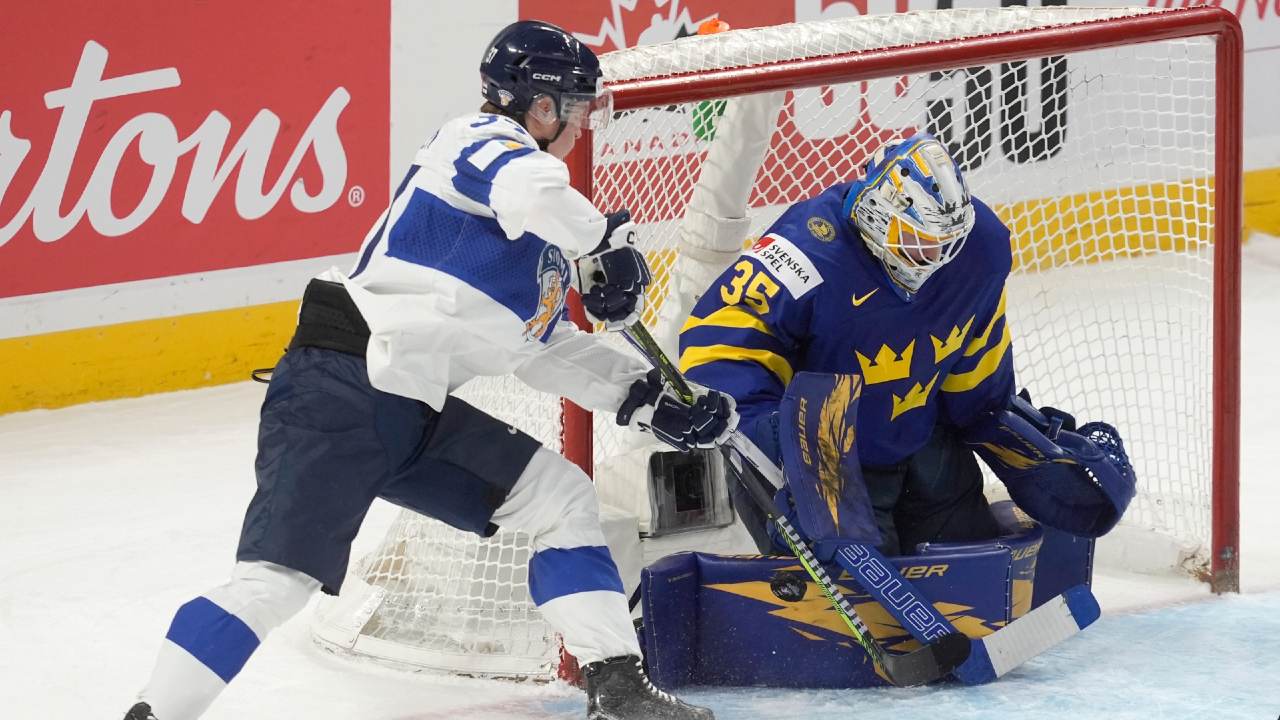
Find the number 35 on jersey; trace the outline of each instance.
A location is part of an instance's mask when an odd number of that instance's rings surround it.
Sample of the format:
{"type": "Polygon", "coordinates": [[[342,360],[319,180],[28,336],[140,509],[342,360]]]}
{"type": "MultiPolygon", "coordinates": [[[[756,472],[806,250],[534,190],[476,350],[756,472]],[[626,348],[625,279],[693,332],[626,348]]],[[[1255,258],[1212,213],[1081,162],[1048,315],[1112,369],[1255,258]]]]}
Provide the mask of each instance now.
{"type": "Polygon", "coordinates": [[[745,255],[752,257],[769,269],[772,275],[758,271],[751,261],[744,258],[734,266],[735,273],[728,283],[720,287],[721,299],[729,305],[744,304],[760,315],[766,314],[770,311],[769,299],[777,295],[780,289],[778,282],[785,286],[793,298],[799,298],[822,282],[822,277],[810,260],[787,239],[775,234],[767,234],[748,249],[745,255]]]}

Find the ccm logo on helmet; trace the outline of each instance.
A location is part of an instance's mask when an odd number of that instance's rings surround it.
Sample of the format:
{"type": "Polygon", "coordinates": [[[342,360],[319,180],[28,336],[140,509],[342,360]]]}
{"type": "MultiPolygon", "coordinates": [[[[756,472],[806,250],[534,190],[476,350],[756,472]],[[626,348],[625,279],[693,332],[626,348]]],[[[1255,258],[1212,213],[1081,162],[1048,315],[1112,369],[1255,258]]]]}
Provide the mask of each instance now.
{"type": "Polygon", "coordinates": [[[560,82],[563,76],[544,73],[532,73],[532,79],[537,80],[541,80],[555,82],[560,82]]]}

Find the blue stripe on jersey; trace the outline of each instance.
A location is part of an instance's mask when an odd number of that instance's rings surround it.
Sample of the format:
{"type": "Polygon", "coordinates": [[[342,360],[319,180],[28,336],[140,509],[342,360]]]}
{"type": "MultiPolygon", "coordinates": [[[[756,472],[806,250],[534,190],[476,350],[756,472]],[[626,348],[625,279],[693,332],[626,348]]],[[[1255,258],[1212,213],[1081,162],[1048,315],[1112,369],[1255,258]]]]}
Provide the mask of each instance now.
{"type": "Polygon", "coordinates": [[[387,210],[387,214],[373,239],[368,243],[355,270],[349,277],[353,278],[360,274],[367,266],[375,249],[379,244],[385,233],[386,225],[390,218],[391,212],[390,208],[404,191],[421,166],[413,164],[404,179],[397,189],[387,210]]]}
{"type": "MultiPolygon", "coordinates": [[[[496,219],[472,215],[451,206],[439,198],[421,189],[415,189],[405,209],[389,232],[387,255],[449,274],[484,293],[510,310],[523,320],[536,316],[539,310],[542,291],[539,280],[540,258],[549,244],[529,232],[514,241],[508,240],[496,219]]],[[[559,317],[559,307],[556,316],[539,336],[544,342],[559,317]]],[[[567,261],[564,265],[560,281],[565,289],[569,283],[567,261]]]]}
{"type": "Polygon", "coordinates": [[[570,594],[594,591],[612,591],[620,594],[624,592],[620,576],[607,547],[601,546],[587,546],[567,549],[548,549],[535,553],[530,561],[528,577],[531,597],[538,606],[552,600],[570,594]]]}
{"type": "Polygon", "coordinates": [[[499,171],[508,163],[517,158],[534,152],[533,148],[521,146],[513,141],[504,141],[496,139],[487,139],[472,144],[463,150],[454,163],[456,172],[453,183],[458,192],[470,199],[488,207],[490,203],[490,194],[493,181],[499,171]],[[484,167],[479,167],[471,161],[475,155],[482,150],[480,163],[484,167]],[[497,149],[503,150],[495,157],[488,157],[497,149]],[[505,147],[507,143],[518,147],[512,148],[505,147]]]}
{"type": "Polygon", "coordinates": [[[174,618],[166,638],[189,653],[212,671],[225,682],[230,682],[239,672],[260,643],[259,638],[242,620],[206,598],[198,597],[180,608],[174,618]]]}

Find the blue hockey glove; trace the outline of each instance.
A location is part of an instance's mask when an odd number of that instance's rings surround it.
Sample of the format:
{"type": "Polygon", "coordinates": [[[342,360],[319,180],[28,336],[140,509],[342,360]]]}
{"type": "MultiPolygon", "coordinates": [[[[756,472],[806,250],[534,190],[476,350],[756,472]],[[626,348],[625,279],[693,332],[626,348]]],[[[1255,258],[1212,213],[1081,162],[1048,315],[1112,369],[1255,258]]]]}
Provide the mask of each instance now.
{"type": "Polygon", "coordinates": [[[1030,516],[1044,524],[1083,537],[1098,537],[1113,529],[1134,496],[1136,479],[1117,429],[1105,423],[1092,422],[1075,429],[1074,417],[1051,408],[1035,409],[1025,394],[1012,398],[1009,409],[999,413],[990,413],[965,429],[965,440],[1006,486],[1014,502],[1030,516]]]}
{"type": "Polygon", "coordinates": [[[616,423],[637,431],[650,433],[678,450],[685,451],[697,448],[712,448],[724,443],[737,425],[738,419],[734,400],[727,395],[689,382],[696,398],[692,405],[683,402],[671,387],[665,383],[659,370],[653,368],[644,379],[635,381],[617,414],[616,423]]]}
{"type": "Polygon", "coordinates": [[[605,235],[600,245],[590,252],[578,259],[577,289],[581,295],[583,306],[592,322],[605,324],[606,330],[613,331],[620,330],[638,320],[645,307],[645,290],[653,278],[644,256],[635,248],[637,228],[626,209],[608,215],[605,235]]]}

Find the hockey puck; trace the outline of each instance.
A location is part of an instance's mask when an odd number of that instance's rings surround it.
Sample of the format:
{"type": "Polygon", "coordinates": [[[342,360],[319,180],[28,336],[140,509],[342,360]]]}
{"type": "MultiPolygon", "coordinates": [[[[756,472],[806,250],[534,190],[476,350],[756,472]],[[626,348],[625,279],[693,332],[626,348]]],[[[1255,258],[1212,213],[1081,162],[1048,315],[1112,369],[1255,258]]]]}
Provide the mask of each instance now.
{"type": "Polygon", "coordinates": [[[770,582],[770,588],[774,595],[785,602],[798,602],[803,599],[807,591],[807,583],[796,573],[785,570],[779,570],[773,576],[770,582]]]}

